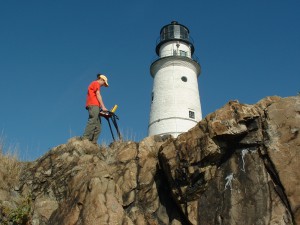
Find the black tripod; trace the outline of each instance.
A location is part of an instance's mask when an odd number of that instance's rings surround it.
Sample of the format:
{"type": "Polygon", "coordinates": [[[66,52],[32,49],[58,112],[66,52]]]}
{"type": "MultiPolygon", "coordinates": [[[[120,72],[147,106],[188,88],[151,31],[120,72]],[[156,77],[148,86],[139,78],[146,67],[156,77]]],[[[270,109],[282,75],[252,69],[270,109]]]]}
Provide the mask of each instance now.
{"type": "Polygon", "coordinates": [[[118,116],[114,113],[109,111],[101,111],[100,114],[100,116],[105,118],[108,122],[109,126],[112,136],[113,140],[115,141],[114,133],[113,133],[110,121],[111,120],[117,132],[118,136],[118,138],[121,140],[122,139],[119,130],[117,123],[117,120],[119,120],[118,116]]]}

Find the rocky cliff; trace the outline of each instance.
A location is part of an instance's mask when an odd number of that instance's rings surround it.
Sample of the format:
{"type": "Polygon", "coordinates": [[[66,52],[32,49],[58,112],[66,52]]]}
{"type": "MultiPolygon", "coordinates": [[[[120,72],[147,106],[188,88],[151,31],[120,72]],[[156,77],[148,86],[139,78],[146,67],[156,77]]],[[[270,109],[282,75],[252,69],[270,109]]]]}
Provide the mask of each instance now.
{"type": "Polygon", "coordinates": [[[20,175],[15,184],[9,183],[5,169],[0,169],[0,177],[2,181],[0,188],[0,224],[67,225],[100,225],[111,224],[129,225],[133,224],[142,225],[168,224],[175,225],[185,224],[212,225],[243,224],[247,225],[280,224],[300,224],[300,139],[299,135],[300,123],[300,96],[286,98],[268,97],[253,105],[242,104],[237,101],[230,101],[222,108],[210,114],[192,129],[176,138],[154,136],[146,138],[139,143],[117,141],[106,147],[96,146],[86,140],[72,138],[65,144],[55,147],[42,157],[31,163],[18,162],[21,169],[20,175]]]}

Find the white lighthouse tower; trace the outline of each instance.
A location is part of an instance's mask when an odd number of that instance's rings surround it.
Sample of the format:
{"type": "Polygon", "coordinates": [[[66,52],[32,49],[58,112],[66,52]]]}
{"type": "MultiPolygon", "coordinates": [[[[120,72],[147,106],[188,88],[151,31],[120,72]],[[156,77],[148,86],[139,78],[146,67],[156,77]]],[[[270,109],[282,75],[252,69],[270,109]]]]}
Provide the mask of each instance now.
{"type": "Polygon", "coordinates": [[[150,118],[148,129],[149,136],[154,135],[164,135],[169,134],[175,137],[195,126],[202,118],[200,99],[198,85],[198,77],[201,71],[200,63],[193,59],[194,47],[189,35],[189,29],[185,26],[173,20],[171,23],[161,28],[159,41],[156,47],[156,52],[159,58],[151,64],[150,71],[154,81],[153,85],[150,118]]]}

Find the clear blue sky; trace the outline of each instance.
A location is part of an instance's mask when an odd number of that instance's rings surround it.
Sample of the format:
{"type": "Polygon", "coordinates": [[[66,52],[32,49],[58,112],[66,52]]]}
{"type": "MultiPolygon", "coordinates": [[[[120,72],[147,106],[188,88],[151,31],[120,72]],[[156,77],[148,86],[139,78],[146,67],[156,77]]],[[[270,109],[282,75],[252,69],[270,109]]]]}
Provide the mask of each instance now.
{"type": "MultiPolygon", "coordinates": [[[[277,95],[282,97],[295,96],[300,90],[300,4],[299,0],[203,1],[154,0],[150,1],[131,0],[127,1],[86,1],[76,0],[44,1],[36,0],[20,1],[11,0],[0,2],[0,130],[7,149],[11,146],[17,146],[22,160],[33,160],[45,154],[49,149],[64,143],[71,137],[82,135],[87,119],[87,112],[84,107],[87,87],[99,71],[109,77],[110,87],[101,89],[106,106],[110,108],[118,104],[119,127],[125,138],[139,141],[147,136],[152,85],[152,79],[149,70],[152,60],[156,57],[155,48],[161,27],[175,20],[189,28],[190,34],[194,40],[195,54],[199,59],[203,73],[198,78],[203,117],[220,108],[230,100],[238,100],[242,103],[253,104],[267,96],[277,95]]],[[[102,133],[99,139],[99,143],[111,144],[112,138],[105,119],[102,133]]]]}

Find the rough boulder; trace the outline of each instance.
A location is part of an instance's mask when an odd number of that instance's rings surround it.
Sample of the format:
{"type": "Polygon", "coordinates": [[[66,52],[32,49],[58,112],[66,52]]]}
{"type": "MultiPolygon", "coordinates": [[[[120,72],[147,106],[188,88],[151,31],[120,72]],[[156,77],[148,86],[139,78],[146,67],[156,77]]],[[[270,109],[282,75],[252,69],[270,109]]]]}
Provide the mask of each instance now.
{"type": "MultiPolygon", "coordinates": [[[[33,162],[28,163],[20,162],[21,169],[20,176],[16,185],[0,185],[0,224],[16,224],[17,218],[11,215],[19,215],[19,224],[48,225],[103,225],[107,224],[134,225],[156,225],[169,224],[173,225],[194,224],[202,225],[253,224],[300,224],[300,139],[299,135],[300,123],[300,96],[286,98],[268,97],[253,105],[242,104],[237,101],[231,101],[215,112],[210,114],[193,128],[177,138],[153,136],[146,138],[138,143],[130,141],[117,141],[107,147],[94,145],[88,141],[76,137],[52,149],[42,157],[33,162]],[[16,213],[25,207],[27,211],[21,215],[16,213]]],[[[0,167],[0,178],[6,172],[0,167]]]]}

